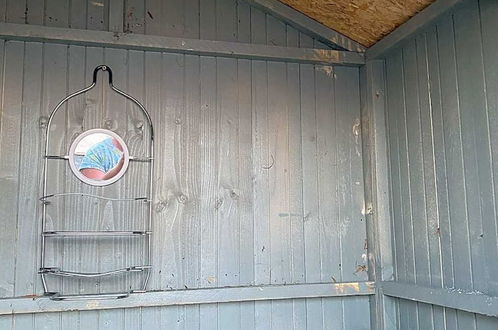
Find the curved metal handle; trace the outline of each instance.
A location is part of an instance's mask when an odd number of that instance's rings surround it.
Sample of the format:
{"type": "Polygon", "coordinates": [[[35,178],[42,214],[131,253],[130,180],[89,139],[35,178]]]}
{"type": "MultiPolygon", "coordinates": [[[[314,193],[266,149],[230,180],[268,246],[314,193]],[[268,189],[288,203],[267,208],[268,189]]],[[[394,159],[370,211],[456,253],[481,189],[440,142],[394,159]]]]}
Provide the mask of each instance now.
{"type": "Polygon", "coordinates": [[[97,80],[97,75],[100,70],[109,72],[108,73],[108,82],[110,86],[114,86],[113,85],[112,71],[111,68],[105,65],[99,65],[94,69],[93,76],[93,84],[96,84],[97,80]]]}
{"type": "Polygon", "coordinates": [[[150,115],[143,105],[137,99],[130,95],[124,92],[113,85],[112,71],[110,67],[106,65],[98,65],[94,70],[93,75],[93,79],[92,84],[80,90],[68,95],[58,103],[54,109],[51,113],[49,117],[47,125],[46,142],[46,151],[48,150],[49,132],[49,128],[51,124],[53,118],[61,106],[70,99],[79,95],[85,93],[95,87],[97,83],[97,76],[99,71],[108,71],[108,84],[112,90],[128,99],[137,105],[141,110],[145,116],[149,124],[151,135],[151,140],[154,140],[154,134],[152,122],[150,115]]]}

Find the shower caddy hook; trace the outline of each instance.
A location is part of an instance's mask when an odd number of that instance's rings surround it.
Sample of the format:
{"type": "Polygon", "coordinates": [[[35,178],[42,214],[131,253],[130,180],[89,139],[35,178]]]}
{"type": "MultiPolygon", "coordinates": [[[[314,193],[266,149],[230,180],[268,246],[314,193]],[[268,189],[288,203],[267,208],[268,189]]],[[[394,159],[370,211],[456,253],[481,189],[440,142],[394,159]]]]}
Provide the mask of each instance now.
{"type": "Polygon", "coordinates": [[[152,207],[151,203],[152,195],[154,148],[154,135],[151,117],[146,109],[137,99],[115,87],[112,78],[112,71],[107,65],[99,65],[94,69],[92,84],[67,96],[58,103],[49,116],[46,127],[43,176],[43,195],[40,199],[42,203],[41,234],[40,274],[45,296],[49,296],[53,300],[70,300],[127,298],[131,293],[145,292],[151,273],[151,251],[152,217],[152,207]],[[149,125],[150,133],[150,140],[147,157],[141,158],[129,156],[130,161],[149,162],[149,176],[147,192],[148,196],[125,199],[116,199],[81,193],[71,192],[47,194],[47,172],[49,160],[70,160],[69,155],[49,155],[50,131],[52,120],[62,105],[72,98],[87,92],[96,86],[98,71],[108,72],[108,85],[115,92],[131,101],[140,108],[149,125]],[[121,269],[97,273],[88,273],[68,271],[55,267],[45,267],[45,256],[46,240],[50,238],[65,237],[86,237],[133,236],[141,236],[146,240],[144,258],[144,265],[130,266],[121,269]],[[47,205],[51,198],[68,196],[75,195],[111,200],[132,202],[140,201],[148,203],[148,217],[143,231],[46,231],[45,227],[47,216],[47,205]],[[140,289],[116,293],[106,293],[63,295],[59,292],[49,291],[46,275],[80,278],[92,278],[122,274],[128,272],[144,272],[144,278],[140,289]]]}

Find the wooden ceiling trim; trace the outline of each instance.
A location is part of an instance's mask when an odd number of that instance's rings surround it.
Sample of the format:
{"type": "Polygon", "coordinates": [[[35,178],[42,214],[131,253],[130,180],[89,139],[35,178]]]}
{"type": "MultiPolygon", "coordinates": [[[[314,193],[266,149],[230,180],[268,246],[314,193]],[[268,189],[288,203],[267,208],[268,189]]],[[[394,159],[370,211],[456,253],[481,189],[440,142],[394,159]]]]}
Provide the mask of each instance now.
{"type": "Polygon", "coordinates": [[[436,0],[279,0],[283,3],[297,10],[332,29],[358,42],[364,46],[369,47],[385,36],[436,0]]]}

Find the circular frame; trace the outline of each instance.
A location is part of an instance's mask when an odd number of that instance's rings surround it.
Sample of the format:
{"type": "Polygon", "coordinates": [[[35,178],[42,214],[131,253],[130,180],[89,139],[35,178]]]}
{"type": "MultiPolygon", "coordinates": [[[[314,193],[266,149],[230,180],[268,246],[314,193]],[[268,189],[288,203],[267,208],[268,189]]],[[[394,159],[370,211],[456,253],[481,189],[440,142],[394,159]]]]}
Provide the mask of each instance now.
{"type": "Polygon", "coordinates": [[[129,151],[126,145],[123,140],[119,135],[112,131],[105,129],[96,128],[98,129],[93,129],[87,130],[78,135],[71,145],[69,152],[69,164],[72,171],[79,180],[87,184],[94,186],[104,186],[109,185],[117,181],[124,175],[128,168],[129,162],[129,151]],[[99,133],[108,135],[116,139],[121,145],[123,149],[123,154],[124,160],[123,165],[120,171],[113,177],[109,179],[105,180],[94,180],[89,178],[82,174],[79,170],[75,165],[75,151],[78,144],[86,137],[95,133],[99,133]]]}

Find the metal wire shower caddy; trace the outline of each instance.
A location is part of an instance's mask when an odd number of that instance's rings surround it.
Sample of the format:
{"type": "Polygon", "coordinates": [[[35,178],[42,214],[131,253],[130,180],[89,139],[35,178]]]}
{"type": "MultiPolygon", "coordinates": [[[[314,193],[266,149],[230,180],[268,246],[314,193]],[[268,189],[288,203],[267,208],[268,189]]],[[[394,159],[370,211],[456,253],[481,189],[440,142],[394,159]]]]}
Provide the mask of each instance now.
{"type": "Polygon", "coordinates": [[[68,95],[58,103],[49,116],[46,128],[45,139],[43,178],[42,188],[44,193],[40,199],[42,203],[40,265],[39,271],[45,295],[54,300],[71,300],[124,298],[135,292],[145,292],[151,273],[151,245],[152,223],[152,208],[151,204],[153,184],[154,138],[152,120],[147,110],[137,99],[117,88],[113,84],[112,71],[107,65],[99,65],[93,71],[93,81],[89,86],[68,95]],[[55,115],[67,101],[96,87],[98,71],[108,72],[108,84],[111,90],[131,101],[139,108],[148,122],[150,133],[150,139],[146,157],[129,156],[129,162],[148,162],[147,196],[119,199],[77,192],[61,192],[47,193],[47,176],[50,160],[57,160],[71,161],[69,155],[48,155],[50,148],[50,137],[51,125],[55,115]],[[102,272],[79,272],[46,266],[46,243],[48,239],[61,238],[92,237],[97,239],[105,237],[124,237],[122,236],[141,238],[145,240],[144,244],[143,265],[131,265],[123,268],[102,272]],[[47,218],[47,206],[52,199],[69,197],[68,196],[84,197],[123,202],[142,202],[147,203],[147,217],[144,221],[144,226],[143,230],[124,231],[120,230],[107,231],[103,230],[89,231],[47,230],[46,226],[47,218]],[[75,278],[97,278],[117,275],[131,272],[141,272],[143,277],[140,288],[135,289],[124,292],[106,292],[87,294],[77,294],[65,295],[59,292],[49,290],[46,276],[57,276],[75,278]]]}

